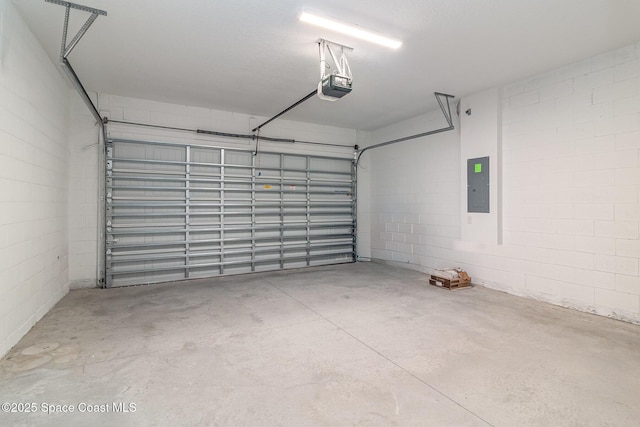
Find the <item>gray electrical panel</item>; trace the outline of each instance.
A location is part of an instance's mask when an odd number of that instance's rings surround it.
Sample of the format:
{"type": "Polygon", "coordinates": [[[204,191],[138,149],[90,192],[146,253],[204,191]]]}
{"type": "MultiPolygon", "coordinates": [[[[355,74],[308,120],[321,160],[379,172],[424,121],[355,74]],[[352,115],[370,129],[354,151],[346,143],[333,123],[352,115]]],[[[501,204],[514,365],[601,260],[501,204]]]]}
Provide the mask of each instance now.
{"type": "Polygon", "coordinates": [[[490,202],[489,157],[467,159],[467,211],[478,213],[490,213],[490,202]]]}

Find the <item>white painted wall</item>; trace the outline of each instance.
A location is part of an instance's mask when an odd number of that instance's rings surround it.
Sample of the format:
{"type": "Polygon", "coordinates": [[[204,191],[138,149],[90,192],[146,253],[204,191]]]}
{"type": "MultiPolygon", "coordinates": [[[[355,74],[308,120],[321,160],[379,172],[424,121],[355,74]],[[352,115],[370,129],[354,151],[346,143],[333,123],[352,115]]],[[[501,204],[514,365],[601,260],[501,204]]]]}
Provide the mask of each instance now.
{"type": "MultiPolygon", "coordinates": [[[[635,44],[508,85],[502,89],[503,221],[504,245],[461,240],[460,142],[457,133],[447,133],[371,152],[372,186],[372,257],[401,262],[425,271],[448,266],[460,266],[469,271],[475,283],[517,294],[624,320],[640,323],[640,44],[635,44]]],[[[371,135],[373,142],[414,133],[418,126],[414,120],[381,129],[371,135]]]]}
{"type": "MultiPolygon", "coordinates": [[[[370,171],[371,213],[371,257],[429,268],[441,266],[435,259],[438,248],[450,248],[453,241],[460,238],[460,156],[459,133],[457,126],[455,130],[367,151],[361,158],[360,167],[370,171]]],[[[378,130],[370,135],[373,144],[448,126],[440,110],[378,130]]]]}
{"type": "Polygon", "coordinates": [[[101,129],[80,97],[73,95],[71,110],[72,119],[69,134],[69,214],[68,218],[69,238],[69,272],[70,288],[96,287],[98,278],[97,263],[99,254],[98,241],[100,210],[102,206],[99,202],[102,192],[98,177],[102,168],[99,160],[101,151],[104,147],[100,139],[101,129]]]}
{"type": "Polygon", "coordinates": [[[462,240],[492,244],[502,244],[502,230],[501,221],[502,217],[501,194],[501,103],[500,92],[496,87],[464,98],[460,103],[460,115],[459,120],[461,156],[460,160],[461,182],[461,205],[462,209],[461,236],[462,240]],[[467,159],[489,157],[489,180],[490,184],[489,199],[489,213],[468,212],[467,179],[467,159]]]}
{"type": "Polygon", "coordinates": [[[69,289],[67,221],[68,177],[69,156],[68,143],[70,92],[61,76],[9,1],[1,1],[0,6],[0,356],[4,355],[69,289]]]}

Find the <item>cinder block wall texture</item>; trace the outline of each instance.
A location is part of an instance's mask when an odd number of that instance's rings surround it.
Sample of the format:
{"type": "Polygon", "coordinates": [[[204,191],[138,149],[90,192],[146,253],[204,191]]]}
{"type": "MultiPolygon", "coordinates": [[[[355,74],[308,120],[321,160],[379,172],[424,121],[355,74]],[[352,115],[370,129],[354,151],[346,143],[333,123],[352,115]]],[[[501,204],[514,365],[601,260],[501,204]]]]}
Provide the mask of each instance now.
{"type": "MultiPolygon", "coordinates": [[[[372,257],[402,263],[428,272],[436,268],[459,266],[468,270],[476,283],[509,292],[640,324],[640,44],[635,44],[501,87],[502,185],[503,245],[486,245],[460,240],[461,211],[460,154],[459,138],[453,133],[442,134],[371,152],[369,160],[372,173],[371,194],[371,225],[372,257]]],[[[439,125],[431,114],[373,132],[372,142],[405,135],[439,125]]]]}
{"type": "Polygon", "coordinates": [[[69,289],[68,250],[68,169],[69,163],[68,136],[70,113],[70,91],[62,77],[9,1],[1,1],[0,6],[0,106],[0,356],[4,355],[69,289]]]}

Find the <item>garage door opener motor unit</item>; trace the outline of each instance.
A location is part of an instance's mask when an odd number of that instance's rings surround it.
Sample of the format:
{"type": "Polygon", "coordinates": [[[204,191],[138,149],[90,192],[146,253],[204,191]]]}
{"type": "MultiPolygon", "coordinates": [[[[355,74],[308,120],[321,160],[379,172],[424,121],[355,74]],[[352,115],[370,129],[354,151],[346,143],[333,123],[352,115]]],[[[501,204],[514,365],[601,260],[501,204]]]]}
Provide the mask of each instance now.
{"type": "Polygon", "coordinates": [[[322,39],[318,39],[320,58],[320,82],[318,86],[317,92],[320,99],[331,101],[335,101],[340,98],[351,92],[352,88],[352,73],[347,59],[345,53],[346,50],[352,50],[352,48],[322,39]],[[333,72],[329,73],[331,66],[327,60],[327,53],[332,60],[335,68],[333,72]],[[339,58],[334,50],[338,50],[340,55],[339,58]]]}

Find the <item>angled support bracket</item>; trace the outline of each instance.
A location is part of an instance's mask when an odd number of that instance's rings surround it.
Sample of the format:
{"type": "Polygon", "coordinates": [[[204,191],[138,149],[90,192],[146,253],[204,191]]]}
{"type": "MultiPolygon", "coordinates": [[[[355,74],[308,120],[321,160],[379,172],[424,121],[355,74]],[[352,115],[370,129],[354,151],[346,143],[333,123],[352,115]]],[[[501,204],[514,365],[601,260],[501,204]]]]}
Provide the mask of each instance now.
{"type": "Polygon", "coordinates": [[[438,102],[442,112],[446,120],[450,127],[454,127],[451,111],[450,104],[449,100],[455,97],[451,95],[438,92],[434,92],[434,95],[438,102]],[[443,98],[445,99],[447,108],[445,109],[443,98]]]}
{"type": "Polygon", "coordinates": [[[353,48],[323,39],[319,39],[318,42],[319,46],[320,66],[320,76],[322,81],[331,74],[335,74],[352,79],[352,73],[346,56],[345,51],[352,51],[353,48]],[[332,60],[336,71],[332,73],[327,72],[331,67],[327,60],[327,52],[332,60]],[[337,56],[335,51],[339,52],[341,56],[337,56]]]}
{"type": "Polygon", "coordinates": [[[400,138],[376,144],[366,147],[358,152],[355,161],[356,168],[361,157],[366,151],[377,148],[402,142],[439,133],[446,132],[454,129],[454,125],[449,100],[455,97],[454,95],[446,94],[438,92],[434,92],[434,95],[447,122],[448,126],[446,127],[428,131],[421,133],[400,138]]]}
{"type": "Polygon", "coordinates": [[[103,10],[88,7],[74,3],[58,0],[44,0],[47,2],[63,6],[65,7],[65,17],[63,30],[61,50],[60,57],[61,61],[67,57],[82,37],[97,18],[100,15],[106,16],[107,12],[103,10]],[[69,22],[70,12],[71,8],[91,13],[90,16],[77,33],[67,45],[68,26],[69,22]]]}
{"type": "Polygon", "coordinates": [[[56,4],[65,7],[65,15],[60,55],[60,62],[64,71],[104,132],[104,122],[97,109],[93,103],[70,63],[67,58],[82,37],[97,18],[100,15],[106,16],[107,12],[102,10],[84,6],[78,4],[60,0],[45,0],[46,2],[56,4]],[[74,9],[90,13],[91,15],[70,42],[67,45],[67,39],[68,27],[71,9],[74,9]]]}

